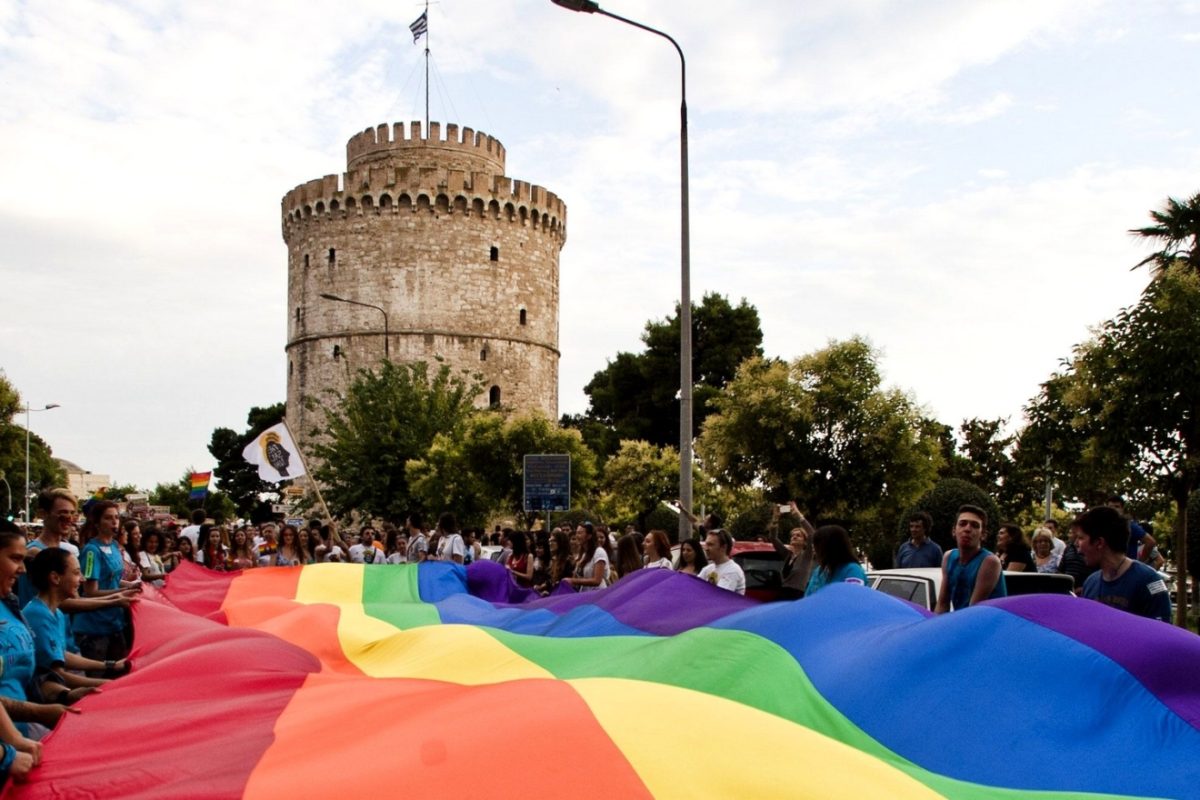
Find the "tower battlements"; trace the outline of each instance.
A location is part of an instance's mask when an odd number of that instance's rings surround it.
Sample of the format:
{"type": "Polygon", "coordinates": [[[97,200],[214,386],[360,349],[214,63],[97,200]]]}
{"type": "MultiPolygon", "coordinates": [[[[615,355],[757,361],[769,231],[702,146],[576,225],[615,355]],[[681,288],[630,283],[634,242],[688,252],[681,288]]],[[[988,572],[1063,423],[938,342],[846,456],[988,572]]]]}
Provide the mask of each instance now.
{"type": "MultiPolygon", "coordinates": [[[[347,145],[348,169],[343,175],[332,174],[300,184],[285,194],[281,202],[285,238],[290,226],[312,219],[354,214],[415,212],[420,210],[502,219],[531,225],[565,238],[566,204],[546,188],[491,171],[444,166],[445,155],[426,148],[441,148],[448,144],[473,152],[498,154],[498,159],[483,159],[483,167],[503,166],[503,149],[494,138],[465,128],[460,139],[458,125],[448,125],[449,139],[437,141],[438,123],[431,123],[430,139],[389,138],[386,124],[356,135],[347,145]],[[420,158],[399,160],[390,157],[398,148],[411,147],[420,158]]],[[[419,133],[420,123],[412,123],[412,133],[419,133]]],[[[403,131],[401,123],[396,123],[395,131],[403,131]]]]}
{"type": "Polygon", "coordinates": [[[500,141],[485,133],[451,123],[446,125],[444,139],[440,122],[430,122],[427,135],[423,135],[421,121],[411,121],[406,127],[405,123],[383,124],[365,130],[351,137],[347,144],[347,167],[351,170],[370,161],[387,160],[416,166],[457,161],[473,170],[503,174],[505,167],[505,150],[500,141]]]}

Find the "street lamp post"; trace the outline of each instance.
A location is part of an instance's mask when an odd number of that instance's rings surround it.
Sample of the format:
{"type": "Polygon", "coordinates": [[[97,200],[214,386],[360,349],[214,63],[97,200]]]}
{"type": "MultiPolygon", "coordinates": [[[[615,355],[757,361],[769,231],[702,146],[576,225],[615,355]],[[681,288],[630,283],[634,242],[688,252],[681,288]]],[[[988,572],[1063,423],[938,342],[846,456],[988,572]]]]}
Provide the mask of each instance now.
{"type": "Polygon", "coordinates": [[[45,411],[60,407],[59,404],[53,403],[47,404],[41,408],[33,410],[27,401],[26,408],[26,432],[25,465],[25,497],[24,522],[26,526],[31,525],[30,510],[30,501],[31,497],[30,488],[30,419],[32,411],[45,411]]]}
{"type": "Polygon", "coordinates": [[[324,299],[372,308],[380,312],[383,317],[385,340],[384,338],[385,360],[390,361],[390,348],[389,343],[390,335],[388,314],[382,307],[359,301],[342,297],[328,293],[321,293],[319,296],[324,299]]]}
{"type": "Polygon", "coordinates": [[[680,542],[691,536],[691,525],[688,517],[693,507],[692,467],[693,460],[692,441],[693,396],[692,371],[692,327],[690,295],[690,247],[687,108],[686,101],[686,63],[683,51],[674,38],[662,31],[604,10],[594,0],[551,0],[557,5],[572,11],[600,14],[664,38],[670,42],[679,55],[681,66],[680,145],[681,235],[680,374],[680,457],[679,498],[686,514],[680,514],[679,527],[680,542]]]}

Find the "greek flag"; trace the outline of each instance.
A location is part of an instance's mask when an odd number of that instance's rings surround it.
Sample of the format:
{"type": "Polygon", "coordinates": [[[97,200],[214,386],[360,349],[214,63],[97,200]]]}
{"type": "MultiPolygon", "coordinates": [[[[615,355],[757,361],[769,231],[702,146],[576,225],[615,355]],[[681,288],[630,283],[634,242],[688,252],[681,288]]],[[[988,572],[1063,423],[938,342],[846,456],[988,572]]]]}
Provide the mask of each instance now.
{"type": "Polygon", "coordinates": [[[422,12],[422,14],[409,26],[414,38],[414,44],[418,42],[419,38],[423,35],[427,35],[428,27],[427,12],[422,12]]]}

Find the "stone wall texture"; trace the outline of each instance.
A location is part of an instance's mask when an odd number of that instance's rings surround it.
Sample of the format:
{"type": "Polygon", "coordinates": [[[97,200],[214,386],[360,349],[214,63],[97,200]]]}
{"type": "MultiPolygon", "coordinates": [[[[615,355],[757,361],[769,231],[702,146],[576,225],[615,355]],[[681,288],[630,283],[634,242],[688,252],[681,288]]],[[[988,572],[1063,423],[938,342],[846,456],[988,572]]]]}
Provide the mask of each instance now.
{"type": "Polygon", "coordinates": [[[557,419],[559,254],[565,239],[566,205],[544,188],[503,176],[505,151],[497,139],[449,124],[443,139],[440,123],[430,123],[426,136],[416,121],[410,127],[381,125],[353,136],[347,144],[347,172],[300,184],[282,199],[283,236],[288,249],[287,419],[302,448],[319,419],[304,404],[305,397],[323,397],[326,389],[345,390],[357,369],[371,366],[384,357],[384,317],[378,310],[320,298],[323,293],[378,306],[388,313],[390,359],[395,362],[444,360],[451,368],[482,374],[486,387],[476,404],[538,410],[557,419]]]}

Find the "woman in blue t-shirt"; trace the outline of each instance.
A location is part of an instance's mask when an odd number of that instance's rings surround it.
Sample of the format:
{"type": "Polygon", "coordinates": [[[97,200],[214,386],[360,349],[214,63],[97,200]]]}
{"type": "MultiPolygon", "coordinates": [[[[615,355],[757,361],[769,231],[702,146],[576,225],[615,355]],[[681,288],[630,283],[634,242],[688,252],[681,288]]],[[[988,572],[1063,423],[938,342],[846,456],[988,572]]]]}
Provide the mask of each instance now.
{"type": "Polygon", "coordinates": [[[867,582],[865,572],[854,556],[852,546],[847,531],[839,525],[827,525],[819,528],[814,532],[812,542],[814,567],[805,592],[806,598],[829,584],[841,582],[863,585],[867,582]]]}
{"type": "MultiPolygon", "coordinates": [[[[123,581],[124,565],[123,549],[116,540],[120,522],[119,512],[115,504],[109,501],[98,501],[89,508],[89,528],[96,533],[84,546],[80,558],[84,582],[82,594],[86,597],[102,597],[121,594],[124,589],[140,589],[141,581],[123,581]]],[[[82,656],[97,661],[114,661],[124,658],[128,651],[126,633],[127,618],[123,606],[115,605],[75,615],[71,625],[82,656]]]]}
{"type": "Polygon", "coordinates": [[[31,580],[39,593],[24,606],[23,613],[34,637],[36,665],[40,691],[44,698],[68,705],[108,681],[101,678],[89,678],[72,671],[87,670],[97,674],[110,670],[123,674],[128,663],[124,660],[108,663],[91,660],[70,651],[68,646],[71,636],[68,619],[60,607],[64,601],[75,598],[83,581],[82,571],[75,556],[60,548],[48,548],[39,552],[28,567],[31,580]]]}

